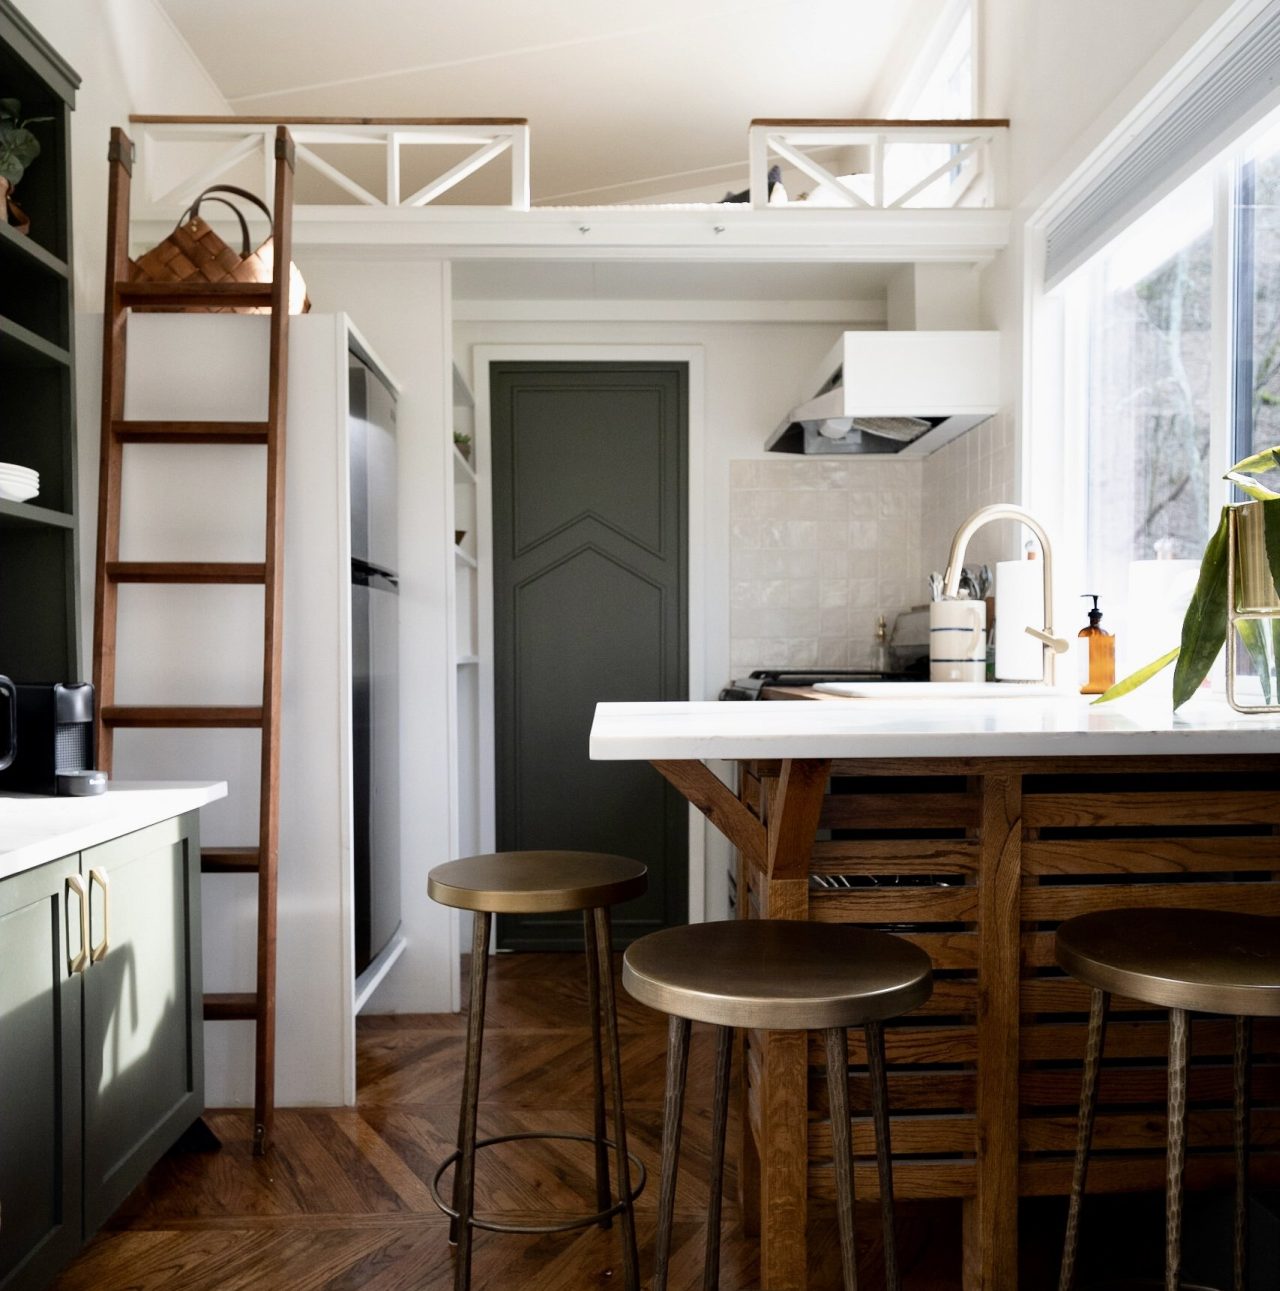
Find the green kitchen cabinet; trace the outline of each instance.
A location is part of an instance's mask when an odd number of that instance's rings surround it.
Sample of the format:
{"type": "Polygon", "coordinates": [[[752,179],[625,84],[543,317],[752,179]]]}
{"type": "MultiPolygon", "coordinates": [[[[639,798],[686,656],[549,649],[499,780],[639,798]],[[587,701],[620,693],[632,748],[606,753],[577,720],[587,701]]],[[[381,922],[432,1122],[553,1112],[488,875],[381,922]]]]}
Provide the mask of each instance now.
{"type": "Polygon", "coordinates": [[[187,1127],[203,1113],[203,1037],[199,899],[200,874],[197,818],[193,812],[81,852],[81,867],[89,898],[91,962],[84,972],[84,1184],[86,1233],[95,1232],[187,1127]]]}
{"type": "Polygon", "coordinates": [[[198,814],[190,812],[0,882],[0,1291],[42,1291],[203,1110],[202,985],[200,935],[198,814]]]}
{"type": "Polygon", "coordinates": [[[85,898],[77,855],[43,865],[0,882],[0,1291],[26,1291],[47,1286],[59,1268],[76,1253],[82,1242],[82,1180],[81,1065],[82,993],[78,959],[86,949],[82,914],[85,898]]]}

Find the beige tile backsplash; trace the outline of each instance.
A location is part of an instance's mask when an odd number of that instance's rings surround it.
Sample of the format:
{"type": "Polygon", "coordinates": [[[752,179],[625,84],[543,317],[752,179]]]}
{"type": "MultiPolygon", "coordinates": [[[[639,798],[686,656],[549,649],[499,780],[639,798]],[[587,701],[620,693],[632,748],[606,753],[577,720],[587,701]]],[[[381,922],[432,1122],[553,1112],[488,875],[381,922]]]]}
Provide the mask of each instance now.
{"type": "MultiPolygon", "coordinates": [[[[869,666],[873,662],[877,616],[883,613],[890,628],[897,612],[927,600],[926,573],[944,565],[952,533],[969,513],[989,501],[1014,500],[1012,431],[995,418],[924,460],[793,458],[731,462],[731,671],[738,676],[755,667],[838,668],[869,666]]],[[[1004,554],[998,537],[974,544],[977,563],[1004,554]]]]}

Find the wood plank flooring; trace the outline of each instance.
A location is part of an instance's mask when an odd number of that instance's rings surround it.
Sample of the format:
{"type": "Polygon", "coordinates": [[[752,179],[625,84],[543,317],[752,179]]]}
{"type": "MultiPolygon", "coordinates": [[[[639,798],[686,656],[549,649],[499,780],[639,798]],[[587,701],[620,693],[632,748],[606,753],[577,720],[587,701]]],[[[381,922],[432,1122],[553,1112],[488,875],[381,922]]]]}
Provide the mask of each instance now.
{"type": "MultiPolygon", "coordinates": [[[[361,1019],[358,1034],[358,1108],[278,1112],[274,1148],[265,1159],[254,1159],[248,1112],[211,1112],[206,1119],[224,1146],[211,1154],[170,1154],[56,1284],[60,1291],[234,1291],[272,1287],[286,1291],[443,1291],[453,1283],[446,1222],[432,1203],[428,1184],[437,1164],[454,1147],[463,1058],[465,1017],[422,1015],[361,1019]]],[[[585,973],[574,955],[497,956],[490,981],[479,1126],[481,1136],[531,1129],[590,1130],[592,1095],[585,973]]],[[[622,1285],[618,1233],[593,1228],[568,1235],[525,1237],[477,1234],[473,1285],[479,1290],[578,1291],[622,1285]]],[[[586,1145],[523,1143],[489,1149],[478,1164],[477,1204],[482,1214],[517,1220],[544,1217],[548,1208],[585,1211],[593,1199],[592,1155],[586,1145]]],[[[631,1146],[650,1170],[650,1184],[637,1204],[643,1282],[651,1277],[664,1069],[665,1021],[618,993],[631,1146]]],[[[710,1031],[695,1026],[670,1287],[675,1291],[701,1287],[713,1047],[710,1031]]],[[[959,1291],[959,1204],[900,1205],[899,1232],[905,1291],[959,1291]]],[[[756,1244],[743,1230],[736,1198],[737,1147],[731,1133],[721,1281],[724,1290],[759,1287],[756,1244]]],[[[835,1223],[819,1215],[812,1222],[810,1288],[836,1288],[840,1282],[835,1223]]],[[[858,1208],[863,1286],[882,1284],[876,1210],[858,1208]]],[[[1023,1286],[1049,1285],[1042,1267],[1023,1286]]]]}

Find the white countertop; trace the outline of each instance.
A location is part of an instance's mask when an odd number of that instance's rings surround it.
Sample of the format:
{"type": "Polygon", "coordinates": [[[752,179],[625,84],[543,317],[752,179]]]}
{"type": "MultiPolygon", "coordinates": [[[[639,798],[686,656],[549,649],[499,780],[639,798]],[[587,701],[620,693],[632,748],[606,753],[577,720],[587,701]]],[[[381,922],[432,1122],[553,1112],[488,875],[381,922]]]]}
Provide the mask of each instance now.
{"type": "Polygon", "coordinates": [[[227,795],[226,782],[111,782],[106,793],[83,798],[8,794],[0,794],[0,879],[96,845],[200,807],[227,795]]]}
{"type": "Polygon", "coordinates": [[[1238,715],[1220,696],[1199,695],[1174,715],[1166,695],[1136,695],[1101,706],[1091,706],[1089,698],[1073,694],[1015,702],[999,699],[845,699],[775,702],[609,702],[597,704],[590,740],[590,757],[599,760],[645,759],[680,760],[810,757],[833,758],[1013,757],[1280,753],[1280,715],[1238,715]]]}

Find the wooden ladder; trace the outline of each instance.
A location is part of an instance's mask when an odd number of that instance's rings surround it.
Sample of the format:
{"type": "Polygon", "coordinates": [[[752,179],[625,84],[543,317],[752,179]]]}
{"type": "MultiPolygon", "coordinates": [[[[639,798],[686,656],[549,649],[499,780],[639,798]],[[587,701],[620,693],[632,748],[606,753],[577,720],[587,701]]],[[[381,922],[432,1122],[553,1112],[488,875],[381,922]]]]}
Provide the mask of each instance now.
{"type": "Polygon", "coordinates": [[[275,138],[273,277],[271,283],[139,283],[130,281],[129,234],[133,143],[121,129],[113,128],[108,156],[110,169],[103,350],[102,417],[95,595],[93,677],[97,698],[97,767],[111,773],[114,731],[121,728],[259,728],[262,735],[257,846],[202,848],[201,869],[204,874],[254,873],[258,880],[256,991],[204,995],[205,1020],[252,1020],[256,1023],[254,1152],[262,1156],[271,1142],[274,1114],[276,936],[281,690],[285,440],[294,145],[286,127],[279,126],[275,138]],[[118,588],[122,583],[255,584],[264,587],[264,637],[261,705],[257,706],[121,706],[115,700],[118,588]],[[262,563],[123,561],[118,558],[123,447],[129,444],[265,444],[267,457],[265,549],[262,563]],[[153,307],[194,311],[247,306],[270,309],[269,392],[266,421],[131,421],[124,418],[126,332],[130,309],[153,307]]]}

